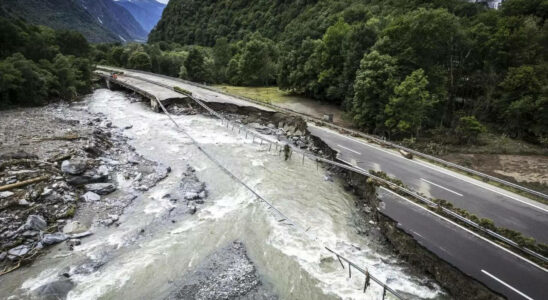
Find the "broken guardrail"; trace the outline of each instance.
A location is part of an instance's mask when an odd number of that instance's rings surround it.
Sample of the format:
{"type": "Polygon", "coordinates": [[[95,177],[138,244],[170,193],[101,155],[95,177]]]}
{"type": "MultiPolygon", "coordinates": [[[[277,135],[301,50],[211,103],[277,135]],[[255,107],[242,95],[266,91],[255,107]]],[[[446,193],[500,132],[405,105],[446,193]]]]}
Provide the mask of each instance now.
{"type": "MultiPolygon", "coordinates": [[[[333,161],[308,153],[299,149],[292,145],[288,145],[292,148],[292,151],[301,154],[304,162],[305,157],[317,162],[322,162],[342,168],[374,179],[383,183],[394,189],[402,192],[416,199],[430,207],[441,210],[452,217],[512,247],[544,262],[548,264],[548,258],[536,252],[521,246],[516,242],[480,225],[479,224],[460,215],[444,207],[437,204],[423,196],[380,177],[374,175],[369,172],[362,169],[333,161]]],[[[257,132],[248,128],[241,124],[237,124],[229,120],[203,103],[203,101],[195,96],[184,95],[189,97],[210,113],[221,120],[223,125],[226,122],[227,129],[231,123],[233,130],[236,126],[241,130],[245,131],[246,135],[251,134],[254,140],[259,138],[261,145],[263,142],[280,146],[280,142],[267,139],[257,132]]],[[[156,99],[156,97],[136,87],[131,86],[116,79],[110,78],[111,80],[137,92],[152,99],[156,99]]],[[[134,78],[154,84],[177,92],[176,88],[171,86],[135,76],[125,74],[124,76],[134,78]]],[[[162,106],[161,102],[157,100],[162,106]]]]}
{"type": "MultiPolygon", "coordinates": [[[[200,146],[196,140],[176,123],[167,110],[158,98],[154,96],[154,98],[162,110],[169,118],[179,130],[183,132],[204,155],[206,156],[231,177],[242,185],[254,195],[258,199],[283,217],[280,221],[287,221],[292,225],[300,229],[306,234],[308,230],[307,228],[306,230],[278,209],[249,186],[224,166],[208,152],[200,146]]],[[[335,254],[344,269],[341,259],[346,261],[348,263],[349,273],[349,277],[351,277],[351,268],[353,267],[365,275],[364,287],[363,292],[365,293],[370,283],[370,278],[383,288],[382,299],[384,300],[387,291],[400,300],[406,299],[400,295],[400,294],[372,275],[368,272],[346,258],[327,247],[324,246],[325,249],[334,254],[335,254]]],[[[215,115],[224,119],[221,115],[212,110],[200,101],[195,101],[215,115]]],[[[228,125],[228,120],[226,120],[228,125]]]]}
{"type": "MultiPolygon", "coordinates": [[[[280,107],[272,104],[263,102],[253,99],[227,93],[209,86],[189,81],[160,74],[138,70],[128,69],[128,70],[139,73],[154,75],[156,76],[178,81],[191,85],[206,89],[229,96],[271,108],[276,110],[298,115],[307,119],[321,123],[331,128],[346,132],[352,135],[362,137],[380,144],[406,151],[418,156],[464,172],[478,176],[488,180],[496,182],[528,193],[539,197],[548,200],[548,195],[538,191],[487,174],[432,156],[403,146],[372,135],[367,134],[330,123],[326,123],[322,120],[316,117],[289,109],[280,107]]],[[[97,69],[111,71],[113,70],[106,67],[98,66],[97,69]]],[[[131,75],[125,74],[125,76],[131,77],[131,75]]]]}

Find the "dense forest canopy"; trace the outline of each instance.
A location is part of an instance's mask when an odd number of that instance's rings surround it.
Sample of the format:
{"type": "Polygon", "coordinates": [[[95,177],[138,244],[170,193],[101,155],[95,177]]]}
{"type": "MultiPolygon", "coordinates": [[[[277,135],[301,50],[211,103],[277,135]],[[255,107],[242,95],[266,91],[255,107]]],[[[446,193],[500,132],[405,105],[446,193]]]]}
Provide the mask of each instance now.
{"type": "Polygon", "coordinates": [[[149,44],[104,49],[103,59],[108,63],[149,70],[201,82],[256,86],[275,85],[292,92],[340,105],[349,113],[356,125],[365,130],[395,138],[419,137],[442,134],[454,143],[473,142],[478,135],[488,129],[538,143],[548,144],[548,66],[547,62],[548,26],[545,21],[548,11],[548,0],[505,0],[499,10],[490,9],[484,5],[460,0],[356,0],[217,1],[171,0],[161,20],[149,36],[149,44]]]}
{"type": "Polygon", "coordinates": [[[61,30],[54,30],[48,27],[31,25],[19,20],[0,18],[0,79],[0,108],[24,105],[41,105],[53,98],[71,100],[78,96],[91,91],[92,63],[91,58],[93,50],[83,35],[75,31],[61,30]]]}

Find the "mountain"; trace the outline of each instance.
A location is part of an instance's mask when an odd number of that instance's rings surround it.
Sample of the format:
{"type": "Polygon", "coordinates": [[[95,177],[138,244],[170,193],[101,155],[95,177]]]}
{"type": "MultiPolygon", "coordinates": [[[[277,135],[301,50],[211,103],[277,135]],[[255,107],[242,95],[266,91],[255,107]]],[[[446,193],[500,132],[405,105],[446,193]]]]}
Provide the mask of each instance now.
{"type": "Polygon", "coordinates": [[[108,29],[104,27],[78,3],[70,0],[2,0],[0,3],[0,15],[9,18],[21,18],[31,23],[48,26],[57,29],[72,29],[80,32],[91,42],[115,42],[121,40],[115,34],[108,29]]]}
{"type": "Polygon", "coordinates": [[[133,16],[147,33],[148,34],[154,27],[158,22],[162,16],[162,13],[166,5],[157,1],[153,0],[117,0],[117,4],[123,7],[133,15],[133,16]]]}
{"type": "Polygon", "coordinates": [[[94,16],[100,24],[109,29],[125,42],[126,41],[146,41],[148,33],[143,28],[135,19],[132,14],[112,0],[79,0],[84,9],[94,16]]]}
{"type": "Polygon", "coordinates": [[[72,29],[80,32],[91,42],[115,42],[138,41],[146,41],[147,33],[129,12],[124,8],[116,3],[112,0],[0,0],[0,16],[11,18],[22,18],[31,23],[41,25],[45,25],[57,29],[72,29]]]}

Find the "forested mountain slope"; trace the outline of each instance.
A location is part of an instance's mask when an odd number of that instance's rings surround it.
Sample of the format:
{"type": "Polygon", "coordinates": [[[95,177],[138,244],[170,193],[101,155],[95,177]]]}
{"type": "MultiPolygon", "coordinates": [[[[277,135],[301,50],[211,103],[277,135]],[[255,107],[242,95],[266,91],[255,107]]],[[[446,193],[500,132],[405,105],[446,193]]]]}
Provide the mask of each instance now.
{"type": "Polygon", "coordinates": [[[105,27],[109,29],[120,37],[125,41],[146,41],[148,33],[143,29],[130,12],[112,0],[79,0],[81,4],[91,15],[95,16],[100,23],[105,27]]]}
{"type": "Polygon", "coordinates": [[[57,29],[72,29],[80,32],[91,42],[115,42],[141,40],[146,40],[147,33],[127,10],[110,0],[2,0],[0,3],[0,16],[11,18],[22,18],[31,23],[35,24],[44,25],[57,29]]]}
{"type": "Polygon", "coordinates": [[[64,29],[71,28],[80,32],[91,42],[110,42],[119,41],[119,38],[109,30],[101,25],[98,21],[76,2],[67,0],[4,0],[0,2],[0,15],[5,17],[16,18],[22,18],[32,23],[49,26],[55,29],[64,29]]]}
{"type": "MultiPolygon", "coordinates": [[[[160,48],[167,49],[165,42],[212,47],[194,47],[195,51],[185,62],[180,74],[200,81],[225,82],[237,85],[276,85],[292,92],[343,105],[358,126],[369,131],[389,135],[393,138],[414,138],[426,135],[445,136],[450,143],[472,142],[486,128],[539,143],[548,144],[548,27],[545,23],[548,7],[546,0],[505,0],[498,10],[489,9],[486,3],[473,3],[462,0],[318,0],[255,1],[243,0],[170,0],[161,20],[149,36],[149,42],[160,42],[160,48]],[[194,61],[202,66],[193,66],[194,61]]],[[[149,52],[154,57],[159,52],[149,52]]]]}
{"type": "Polygon", "coordinates": [[[154,27],[160,19],[162,17],[162,13],[166,5],[162,3],[158,2],[154,0],[120,0],[115,2],[130,12],[141,26],[148,34],[154,27]]]}

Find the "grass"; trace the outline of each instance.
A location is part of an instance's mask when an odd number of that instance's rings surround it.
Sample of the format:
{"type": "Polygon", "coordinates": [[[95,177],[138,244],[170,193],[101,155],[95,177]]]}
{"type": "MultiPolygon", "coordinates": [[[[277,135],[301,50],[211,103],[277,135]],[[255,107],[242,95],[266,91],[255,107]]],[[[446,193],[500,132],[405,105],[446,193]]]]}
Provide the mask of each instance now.
{"type": "Polygon", "coordinates": [[[249,98],[266,103],[271,104],[281,103],[286,102],[297,102],[305,98],[293,95],[291,93],[281,90],[277,87],[247,87],[224,85],[216,85],[214,87],[223,91],[227,93],[249,98]]]}
{"type": "Polygon", "coordinates": [[[539,145],[535,145],[518,139],[513,139],[505,135],[492,133],[488,133],[481,134],[477,145],[467,145],[459,147],[455,147],[455,150],[460,150],[459,152],[469,153],[502,154],[533,155],[548,155],[548,149],[539,145]]]}

